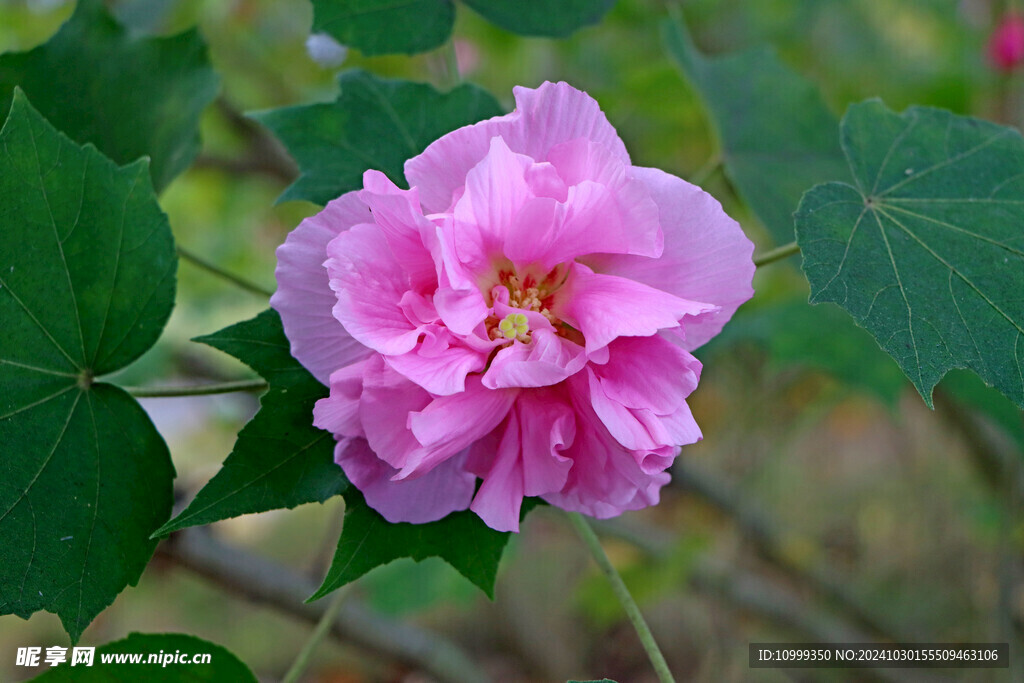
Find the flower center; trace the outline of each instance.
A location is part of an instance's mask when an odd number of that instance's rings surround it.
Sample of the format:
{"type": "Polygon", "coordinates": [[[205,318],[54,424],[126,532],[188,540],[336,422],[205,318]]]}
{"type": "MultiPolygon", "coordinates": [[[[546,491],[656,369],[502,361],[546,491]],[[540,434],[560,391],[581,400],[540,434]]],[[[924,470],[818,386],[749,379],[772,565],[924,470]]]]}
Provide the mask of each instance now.
{"type": "Polygon", "coordinates": [[[528,335],[529,331],[529,323],[526,315],[519,313],[514,313],[506,316],[498,325],[498,330],[503,338],[510,340],[517,339],[527,343],[530,339],[528,335]]]}

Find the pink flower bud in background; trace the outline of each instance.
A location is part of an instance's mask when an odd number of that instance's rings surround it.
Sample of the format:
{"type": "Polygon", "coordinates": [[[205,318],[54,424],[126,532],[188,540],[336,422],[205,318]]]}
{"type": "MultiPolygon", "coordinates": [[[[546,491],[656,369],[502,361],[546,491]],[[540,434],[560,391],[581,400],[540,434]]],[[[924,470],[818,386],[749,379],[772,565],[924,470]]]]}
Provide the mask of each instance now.
{"type": "Polygon", "coordinates": [[[1003,18],[990,38],[987,49],[990,64],[997,70],[1007,72],[1017,67],[1024,59],[1024,16],[1014,12],[1009,12],[1003,18]]]}

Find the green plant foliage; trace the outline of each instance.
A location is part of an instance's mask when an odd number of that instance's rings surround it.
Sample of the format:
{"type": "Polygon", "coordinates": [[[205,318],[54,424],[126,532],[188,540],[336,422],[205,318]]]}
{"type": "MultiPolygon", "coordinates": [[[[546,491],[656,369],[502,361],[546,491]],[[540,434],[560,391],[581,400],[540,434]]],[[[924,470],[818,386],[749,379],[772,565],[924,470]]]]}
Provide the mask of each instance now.
{"type": "Polygon", "coordinates": [[[1024,235],[1024,142],[1016,130],[934,109],[914,106],[899,116],[876,100],[851,106],[842,122],[842,142],[857,184],[827,183],[807,192],[796,215],[797,236],[803,255],[803,269],[811,285],[811,302],[832,301],[841,305],[894,358],[930,407],[932,388],[950,368],[969,368],[1020,406],[1024,406],[1024,235]]]}
{"type": "Polygon", "coordinates": [[[709,58],[701,54],[694,45],[684,26],[676,22],[665,22],[662,34],[670,53],[705,102],[720,142],[720,156],[729,180],[779,244],[793,241],[793,215],[805,190],[817,183],[847,180],[850,175],[839,144],[836,119],[825,105],[816,87],[783,64],[771,49],[761,48],[723,57],[709,58]]]}
{"type": "Polygon", "coordinates": [[[328,433],[312,426],[312,412],[315,401],[327,395],[327,390],[293,358],[278,313],[268,309],[256,317],[195,340],[228,353],[249,365],[269,382],[269,390],[261,398],[261,409],[240,432],[234,448],[221,469],[182,513],[159,529],[154,536],[161,536],[182,528],[204,524],[241,515],[323,501],[343,491],[348,484],[341,470],[333,461],[334,438],[328,433]]]}
{"type": "Polygon", "coordinates": [[[0,112],[5,112],[15,85],[23,88],[37,109],[57,128],[81,144],[91,142],[117,163],[125,164],[147,155],[151,160],[150,171],[154,187],[159,191],[190,164],[199,149],[198,125],[200,113],[217,93],[218,79],[208,63],[205,46],[196,30],[165,38],[134,39],[107,13],[100,0],[79,0],[75,13],[50,41],[28,52],[0,55],[0,112]]]}
{"type": "Polygon", "coordinates": [[[441,46],[450,37],[455,19],[455,7],[451,0],[313,0],[314,15],[313,31],[326,32],[346,46],[358,49],[366,55],[397,53],[414,54],[441,46]]]}
{"type": "MultiPolygon", "coordinates": [[[[331,566],[321,586],[309,600],[318,599],[363,575],[374,568],[405,556],[420,561],[433,556],[442,558],[493,599],[496,576],[501,557],[510,534],[493,530],[470,510],[455,512],[438,521],[426,524],[390,523],[366,504],[364,498],[353,486],[344,492],[346,507],[343,529],[331,566]]],[[[524,504],[523,515],[533,506],[524,504]]]]}
{"type": "Polygon", "coordinates": [[[440,93],[429,85],[382,79],[363,71],[353,70],[339,76],[340,93],[335,102],[283,108],[256,114],[254,118],[272,130],[283,142],[300,167],[301,175],[282,195],[281,200],[303,199],[322,205],[346,192],[361,188],[363,171],[374,169],[382,171],[397,184],[404,186],[403,164],[408,159],[420,153],[433,141],[452,130],[503,113],[490,93],[466,83],[446,93],[440,93]]]}
{"type": "Polygon", "coordinates": [[[0,446],[5,469],[0,481],[0,542],[5,558],[0,565],[0,613],[27,617],[40,609],[57,613],[73,641],[125,586],[137,582],[156,545],[148,535],[170,515],[174,470],[165,444],[138,403],[118,388],[92,380],[130,364],[156,341],[173,307],[177,263],[171,231],[151,188],[145,160],[120,168],[90,146],[80,147],[53,128],[16,88],[8,118],[0,134],[0,282],[0,446]]]}
{"type": "Polygon", "coordinates": [[[148,683],[256,683],[257,679],[245,664],[228,650],[209,641],[185,634],[152,634],[132,633],[126,638],[96,647],[93,666],[70,665],[71,653],[67,655],[68,663],[61,664],[32,680],[44,683],[59,683],[65,681],[77,683],[135,683],[143,679],[148,683]],[[101,664],[101,656],[119,654],[142,654],[142,663],[134,664],[119,663],[101,664]],[[163,663],[165,654],[172,656],[179,654],[189,658],[189,663],[163,663]],[[191,663],[192,656],[210,654],[209,663],[191,663]],[[146,663],[149,655],[157,655],[156,663],[146,663]]]}
{"type": "Polygon", "coordinates": [[[504,29],[518,34],[532,36],[565,37],[584,26],[598,23],[614,4],[616,0],[561,0],[557,3],[546,0],[464,0],[466,4],[488,20],[504,29]]]}
{"type": "Polygon", "coordinates": [[[836,306],[808,306],[805,299],[799,298],[758,308],[737,316],[712,343],[716,349],[724,349],[738,342],[749,341],[767,349],[772,368],[781,369],[798,366],[824,371],[846,385],[872,394],[891,408],[895,408],[900,394],[906,385],[904,376],[868,333],[854,324],[848,315],[836,306]]]}

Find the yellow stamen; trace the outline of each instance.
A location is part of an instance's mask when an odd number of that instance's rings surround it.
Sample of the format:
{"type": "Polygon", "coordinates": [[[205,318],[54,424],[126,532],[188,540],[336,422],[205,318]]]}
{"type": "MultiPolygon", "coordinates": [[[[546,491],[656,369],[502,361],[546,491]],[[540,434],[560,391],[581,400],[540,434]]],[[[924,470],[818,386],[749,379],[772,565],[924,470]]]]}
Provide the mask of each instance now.
{"type": "Polygon", "coordinates": [[[498,325],[498,330],[503,337],[510,340],[517,339],[523,340],[529,331],[529,323],[526,315],[519,313],[514,313],[506,316],[498,325]]]}

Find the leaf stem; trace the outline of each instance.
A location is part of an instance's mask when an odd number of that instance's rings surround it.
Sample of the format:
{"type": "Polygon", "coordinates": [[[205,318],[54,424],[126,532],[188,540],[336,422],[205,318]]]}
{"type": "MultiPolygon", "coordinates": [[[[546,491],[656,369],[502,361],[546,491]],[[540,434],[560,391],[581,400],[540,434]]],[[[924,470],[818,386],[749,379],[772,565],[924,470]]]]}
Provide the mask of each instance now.
{"type": "Polygon", "coordinates": [[[576,512],[566,512],[568,518],[610,584],[614,593],[629,617],[661,683],[675,683],[666,661],[642,615],[638,606],[604,551],[596,534],[591,526],[581,514],[576,512]]]}
{"type": "Polygon", "coordinates": [[[783,259],[801,251],[798,245],[795,241],[790,243],[765,252],[754,257],[753,261],[756,267],[760,267],[783,259]]]}
{"type": "Polygon", "coordinates": [[[226,393],[242,391],[259,391],[267,388],[268,384],[264,379],[249,379],[236,381],[179,387],[121,387],[128,393],[137,398],[174,397],[204,395],[226,393]]]}
{"type": "Polygon", "coordinates": [[[318,646],[328,634],[332,625],[336,619],[347,597],[351,584],[337,590],[329,605],[291,666],[282,679],[282,683],[297,683],[304,672],[312,661],[312,656],[318,646]]]}
{"type": "Polygon", "coordinates": [[[453,37],[446,44],[443,49],[444,60],[450,87],[454,88],[462,82],[462,79],[458,63],[457,52],[453,37]]]}
{"type": "Polygon", "coordinates": [[[177,246],[177,252],[179,257],[192,263],[200,268],[205,270],[224,279],[249,292],[269,298],[274,292],[224,270],[218,266],[206,260],[181,246],[177,246]]]}

